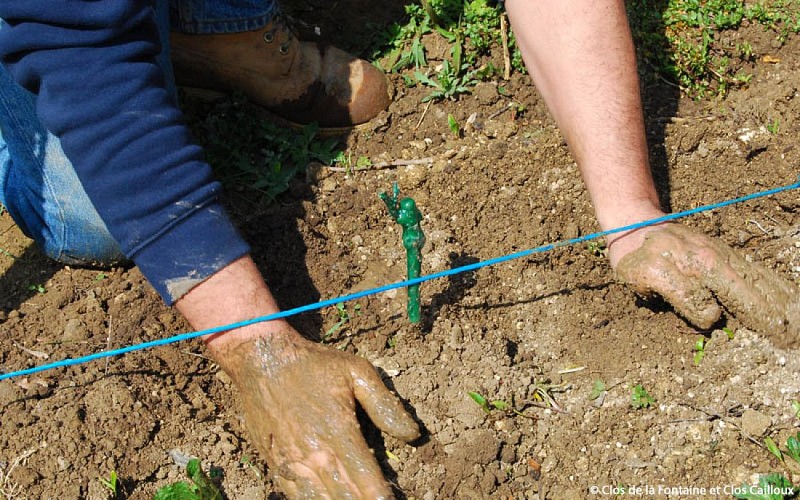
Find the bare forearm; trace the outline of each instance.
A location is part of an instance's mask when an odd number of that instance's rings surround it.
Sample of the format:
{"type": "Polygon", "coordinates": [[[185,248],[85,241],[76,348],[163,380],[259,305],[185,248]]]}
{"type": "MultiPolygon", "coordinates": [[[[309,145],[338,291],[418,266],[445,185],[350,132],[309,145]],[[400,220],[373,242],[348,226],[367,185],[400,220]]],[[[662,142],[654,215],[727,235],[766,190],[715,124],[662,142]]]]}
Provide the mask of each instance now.
{"type": "MultiPolygon", "coordinates": [[[[246,256],[236,260],[184,295],[175,305],[194,328],[200,330],[238,322],[279,312],[279,307],[263,280],[259,271],[250,257],[246,256]]],[[[253,338],[286,333],[291,330],[285,321],[277,320],[253,325],[228,332],[202,337],[214,353],[253,338]]]]}
{"type": "Polygon", "coordinates": [[[528,0],[507,0],[506,5],[512,25],[529,72],[566,138],[572,153],[582,172],[601,226],[606,229],[648,218],[660,214],[658,198],[650,171],[636,67],[635,54],[623,2],[616,0],[571,0],[567,2],[535,2],[528,0]]]}

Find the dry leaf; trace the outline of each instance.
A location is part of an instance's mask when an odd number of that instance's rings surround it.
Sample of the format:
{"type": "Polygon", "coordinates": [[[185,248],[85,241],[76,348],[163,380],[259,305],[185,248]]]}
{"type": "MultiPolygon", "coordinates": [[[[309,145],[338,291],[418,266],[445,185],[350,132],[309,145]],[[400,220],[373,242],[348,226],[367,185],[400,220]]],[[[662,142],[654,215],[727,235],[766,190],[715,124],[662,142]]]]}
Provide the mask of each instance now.
{"type": "Polygon", "coordinates": [[[528,458],[527,463],[530,469],[530,473],[534,480],[539,480],[541,473],[541,465],[536,459],[532,458],[528,458]]]}

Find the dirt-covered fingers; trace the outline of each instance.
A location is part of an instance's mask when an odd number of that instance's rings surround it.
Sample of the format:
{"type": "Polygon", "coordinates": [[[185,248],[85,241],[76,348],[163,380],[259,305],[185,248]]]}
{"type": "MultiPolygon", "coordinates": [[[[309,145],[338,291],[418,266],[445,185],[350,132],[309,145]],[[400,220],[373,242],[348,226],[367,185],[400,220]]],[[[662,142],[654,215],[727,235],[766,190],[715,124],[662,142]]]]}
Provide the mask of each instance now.
{"type": "Polygon", "coordinates": [[[637,292],[645,296],[660,295],[675,308],[677,312],[692,324],[701,329],[708,329],[720,319],[721,309],[709,290],[696,278],[685,274],[676,266],[669,255],[653,252],[644,247],[627,255],[620,261],[616,269],[618,276],[637,292]]]}
{"type": "Polygon", "coordinates": [[[351,374],[355,397],[376,426],[383,431],[407,442],[417,439],[420,435],[419,427],[417,423],[405,409],[399,399],[386,387],[373,366],[367,360],[357,360],[360,362],[351,364],[351,374]]]}
{"type": "Polygon", "coordinates": [[[794,332],[795,336],[800,322],[799,292],[796,286],[766,268],[748,261],[721,241],[677,224],[671,224],[648,234],[641,247],[622,258],[617,266],[618,275],[640,292],[654,292],[661,295],[692,323],[701,328],[710,328],[721,314],[720,303],[747,326],[763,332],[794,332]]]}
{"type": "Polygon", "coordinates": [[[273,459],[271,469],[274,477],[282,491],[290,498],[374,499],[386,499],[393,498],[392,491],[384,479],[372,452],[367,446],[359,432],[355,435],[345,430],[339,441],[309,450],[300,457],[289,459],[273,459]]]}
{"type": "Polygon", "coordinates": [[[798,324],[792,325],[792,310],[797,307],[798,294],[795,286],[772,271],[746,260],[728,247],[719,248],[719,258],[715,268],[704,274],[703,278],[705,283],[717,296],[724,305],[747,326],[765,333],[788,331],[793,327],[797,331],[798,324]]]}
{"type": "Polygon", "coordinates": [[[744,257],[720,240],[712,238],[683,226],[674,225],[667,230],[674,237],[675,247],[676,265],[686,274],[697,277],[731,313],[740,319],[746,326],[765,333],[789,331],[796,320],[791,319],[798,300],[798,292],[797,287],[774,272],[760,265],[747,261],[744,257]]]}

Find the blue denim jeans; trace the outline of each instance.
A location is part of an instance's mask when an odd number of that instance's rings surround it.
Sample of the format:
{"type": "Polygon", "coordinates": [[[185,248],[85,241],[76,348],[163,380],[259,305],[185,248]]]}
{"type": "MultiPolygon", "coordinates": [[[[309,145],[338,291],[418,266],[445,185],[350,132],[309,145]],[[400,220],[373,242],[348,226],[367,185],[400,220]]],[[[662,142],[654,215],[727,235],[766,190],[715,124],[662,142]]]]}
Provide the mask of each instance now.
{"type": "MultiPolygon", "coordinates": [[[[59,139],[43,128],[36,115],[36,96],[17,85],[5,69],[0,66],[0,200],[22,231],[37,242],[49,257],[67,264],[106,264],[125,260],[119,246],[96,211],[80,182],[71,163],[62,150],[59,139]]],[[[277,8],[274,0],[168,0],[155,0],[155,9],[162,45],[159,63],[174,94],[175,89],[168,49],[168,32],[170,28],[193,33],[220,33],[245,31],[259,29],[269,22],[277,8]]]]}
{"type": "Polygon", "coordinates": [[[169,0],[169,20],[172,28],[186,33],[207,34],[214,34],[257,30],[268,23],[277,10],[277,4],[275,0],[169,0]]]}

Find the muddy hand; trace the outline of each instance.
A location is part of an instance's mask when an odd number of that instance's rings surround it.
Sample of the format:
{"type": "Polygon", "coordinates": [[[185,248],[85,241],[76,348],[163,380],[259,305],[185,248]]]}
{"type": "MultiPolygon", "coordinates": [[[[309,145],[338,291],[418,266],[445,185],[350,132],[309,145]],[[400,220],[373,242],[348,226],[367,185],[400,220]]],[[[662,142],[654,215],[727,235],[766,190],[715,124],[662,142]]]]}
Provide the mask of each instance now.
{"type": "Polygon", "coordinates": [[[221,363],[239,388],[247,424],[251,437],[265,457],[272,474],[280,488],[291,498],[379,499],[392,497],[391,489],[384,480],[378,464],[363,438],[356,417],[356,399],[379,429],[406,441],[415,440],[419,435],[418,425],[406,412],[400,402],[385,386],[369,361],[307,341],[294,331],[289,329],[281,334],[242,343],[225,352],[221,363]]]}
{"type": "Polygon", "coordinates": [[[783,279],[773,272],[747,261],[722,242],[677,224],[665,224],[648,232],[641,247],[623,256],[615,266],[618,275],[638,292],[647,295],[658,293],[674,306],[689,322],[702,329],[709,329],[721,316],[720,302],[748,327],[763,333],[785,334],[784,340],[790,344],[800,341],[800,293],[797,286],[783,279]]]}

